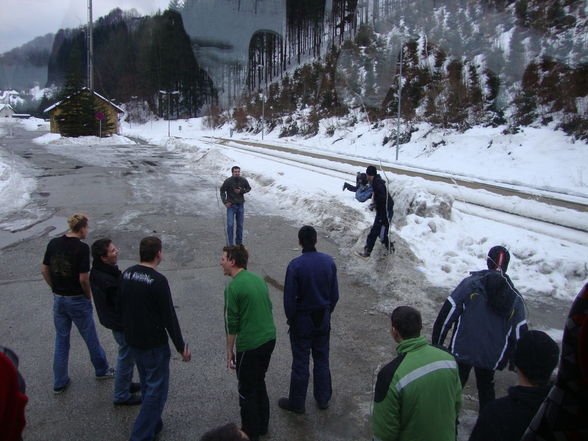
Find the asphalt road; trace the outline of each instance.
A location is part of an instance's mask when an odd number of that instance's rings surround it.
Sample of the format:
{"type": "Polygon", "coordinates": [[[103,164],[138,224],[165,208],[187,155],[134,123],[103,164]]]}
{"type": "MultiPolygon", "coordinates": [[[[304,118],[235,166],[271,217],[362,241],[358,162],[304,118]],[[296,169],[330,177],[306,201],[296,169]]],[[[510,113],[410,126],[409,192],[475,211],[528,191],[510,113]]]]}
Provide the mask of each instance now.
{"type": "MultiPolygon", "coordinates": [[[[30,206],[4,221],[21,227],[0,232],[0,343],[15,350],[20,358],[20,369],[27,382],[27,424],[24,441],[126,441],[139,408],[112,406],[112,381],[96,381],[86,348],[77,331],[72,331],[69,371],[73,383],[63,395],[52,394],[52,359],[54,340],[52,317],[52,294],[40,276],[40,266],[47,241],[66,230],[66,218],[76,211],[90,215],[89,244],[101,237],[110,236],[121,251],[119,266],[123,269],[137,262],[139,239],[151,234],[163,238],[164,260],[159,269],[168,278],[185,340],[189,342],[193,357],[190,363],[182,363],[177,353],[172,358],[170,393],[163,417],[165,426],[160,440],[196,440],[208,429],[230,421],[240,422],[235,372],[227,371],[224,358],[223,291],[227,280],[218,264],[224,242],[224,210],[218,206],[216,194],[219,183],[185,166],[182,157],[157,146],[79,146],[94,153],[92,161],[82,161],[30,142],[42,132],[27,132],[16,127],[13,136],[1,138],[0,145],[26,166],[26,173],[39,181],[30,206]]],[[[291,358],[281,290],[287,263],[300,254],[296,237],[299,226],[284,219],[259,215],[255,207],[248,207],[245,222],[245,243],[251,253],[249,269],[267,279],[279,335],[266,380],[272,406],[268,440],[348,441],[370,439],[370,417],[373,385],[378,367],[394,358],[394,345],[389,334],[389,322],[380,305],[391,309],[401,303],[390,292],[402,292],[405,299],[418,289],[425,289],[439,306],[448,292],[427,285],[422,274],[415,270],[414,261],[396,253],[392,270],[398,274],[393,287],[376,292],[357,281],[349,267],[354,264],[339,253],[338,246],[320,230],[318,249],[334,256],[339,268],[341,299],[332,320],[331,357],[334,394],[329,410],[319,411],[309,393],[305,416],[293,415],[278,408],[277,399],[287,394],[291,358]]],[[[561,328],[569,304],[527,303],[537,325],[561,328]]],[[[460,439],[466,439],[476,414],[475,389],[472,378],[465,390],[460,439]]],[[[109,331],[97,324],[100,339],[112,364],[116,358],[116,345],[109,331]]],[[[497,375],[498,397],[516,380],[513,373],[504,372],[497,375]]],[[[425,316],[427,333],[434,317],[425,316]]]]}
{"type": "MultiPolygon", "coordinates": [[[[69,371],[73,383],[64,394],[55,396],[52,391],[52,358],[54,339],[52,316],[52,294],[40,277],[39,269],[48,239],[65,232],[67,217],[74,212],[85,212],[91,217],[88,244],[103,236],[110,236],[121,251],[120,268],[126,268],[137,261],[139,240],[146,235],[160,235],[164,244],[164,260],[159,269],[169,280],[183,333],[194,355],[191,363],[183,363],[176,353],[172,360],[170,394],[164,414],[163,440],[196,440],[208,429],[230,421],[240,422],[235,374],[225,368],[222,293],[227,280],[218,264],[224,240],[222,211],[216,206],[216,185],[182,167],[182,158],[153,146],[122,146],[96,147],[96,155],[103,155],[105,149],[112,149],[112,156],[118,159],[105,168],[52,153],[29,141],[40,133],[29,133],[16,128],[14,137],[2,139],[3,147],[29,163],[29,174],[39,179],[32,210],[38,218],[22,220],[30,228],[14,233],[2,232],[0,292],[0,343],[14,349],[20,357],[20,369],[27,382],[27,426],[24,433],[25,441],[89,440],[127,440],[138,407],[115,407],[112,403],[112,381],[96,381],[84,344],[76,330],[72,331],[69,371]]],[[[275,217],[245,216],[245,241],[251,256],[249,269],[268,279],[278,336],[267,379],[272,408],[269,440],[353,440],[369,438],[369,419],[373,373],[380,363],[390,359],[392,348],[386,315],[371,309],[379,295],[340,273],[341,300],[333,317],[331,351],[334,387],[332,405],[328,410],[319,412],[309,394],[306,416],[290,415],[277,407],[277,399],[287,393],[291,358],[280,288],[288,261],[299,254],[296,236],[299,226],[275,217]]],[[[111,362],[115,363],[116,345],[109,331],[98,325],[99,336],[111,362]]],[[[318,248],[339,258],[336,245],[322,235],[318,248]]]]}

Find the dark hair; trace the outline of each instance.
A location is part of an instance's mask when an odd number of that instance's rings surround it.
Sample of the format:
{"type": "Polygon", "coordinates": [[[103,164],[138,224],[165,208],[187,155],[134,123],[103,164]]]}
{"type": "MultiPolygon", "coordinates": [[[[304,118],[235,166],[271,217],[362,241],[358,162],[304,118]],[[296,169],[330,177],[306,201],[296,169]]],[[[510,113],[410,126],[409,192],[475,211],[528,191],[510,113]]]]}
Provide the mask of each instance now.
{"type": "Polygon", "coordinates": [[[97,239],[92,245],[91,248],[91,253],[94,261],[100,261],[102,257],[106,257],[108,250],[109,245],[112,243],[112,240],[108,238],[97,239]]]}
{"type": "Polygon", "coordinates": [[[236,169],[240,170],[240,167],[235,165],[235,167],[234,165],[231,169],[231,173],[236,169]]]}
{"type": "Polygon", "coordinates": [[[317,232],[312,226],[306,225],[301,227],[298,233],[298,238],[299,242],[304,248],[311,247],[315,245],[317,241],[317,232]]]}
{"type": "Polygon", "coordinates": [[[243,245],[234,245],[230,246],[225,246],[222,251],[227,253],[227,260],[234,260],[236,265],[238,268],[247,269],[248,257],[248,253],[246,249],[243,245]]]}
{"type": "Polygon", "coordinates": [[[493,246],[489,251],[487,257],[487,263],[488,269],[494,270],[497,269],[502,271],[506,273],[509,264],[510,258],[510,253],[505,247],[501,246],[493,246]]]}
{"type": "Polygon", "coordinates": [[[375,166],[371,165],[366,168],[366,175],[370,176],[374,176],[377,174],[377,170],[375,166]]]}
{"type": "Polygon", "coordinates": [[[422,328],[422,321],[420,312],[416,309],[409,306],[401,306],[394,309],[391,315],[391,324],[398,332],[403,339],[406,339],[418,337],[422,328]]]}
{"type": "Polygon", "coordinates": [[[146,237],[141,240],[139,252],[140,252],[140,262],[151,262],[155,259],[158,252],[162,250],[162,242],[158,237],[150,236],[151,237],[146,237]]]}
{"type": "Polygon", "coordinates": [[[248,438],[243,436],[239,429],[235,423],[229,423],[222,426],[220,426],[205,433],[200,439],[200,441],[238,441],[247,440],[248,438]]]}

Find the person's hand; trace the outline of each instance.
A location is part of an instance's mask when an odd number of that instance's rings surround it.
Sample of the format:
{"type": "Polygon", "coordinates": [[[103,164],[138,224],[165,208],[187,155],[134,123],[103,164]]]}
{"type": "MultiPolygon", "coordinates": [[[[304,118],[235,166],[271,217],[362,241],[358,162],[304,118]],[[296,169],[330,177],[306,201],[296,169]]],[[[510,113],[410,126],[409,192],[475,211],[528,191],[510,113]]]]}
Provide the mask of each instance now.
{"type": "Polygon", "coordinates": [[[236,187],[234,190],[234,193],[239,194],[241,193],[241,189],[240,187],[236,187]]]}
{"type": "Polygon", "coordinates": [[[232,206],[232,203],[230,202],[226,202],[225,205],[228,209],[229,208],[232,206]]]}
{"type": "Polygon", "coordinates": [[[182,353],[182,360],[185,362],[189,362],[191,359],[191,352],[188,347],[188,346],[187,342],[184,347],[184,349],[182,353]]]}
{"type": "Polygon", "coordinates": [[[236,369],[235,356],[233,351],[227,351],[227,368],[232,370],[236,369]]]}

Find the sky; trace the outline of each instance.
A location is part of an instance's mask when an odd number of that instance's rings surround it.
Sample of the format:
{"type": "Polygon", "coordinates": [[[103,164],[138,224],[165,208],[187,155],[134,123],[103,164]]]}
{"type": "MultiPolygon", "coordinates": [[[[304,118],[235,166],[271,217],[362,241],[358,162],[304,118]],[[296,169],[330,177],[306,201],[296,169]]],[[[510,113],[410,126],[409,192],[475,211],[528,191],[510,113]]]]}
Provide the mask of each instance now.
{"type": "MultiPolygon", "coordinates": [[[[88,0],[0,0],[0,54],[28,42],[36,37],[51,33],[56,33],[60,28],[77,27],[87,23],[88,15],[88,0]]],[[[142,14],[152,14],[159,9],[164,10],[169,4],[169,0],[92,0],[94,20],[106,14],[116,7],[126,10],[135,9],[142,14]]]]}

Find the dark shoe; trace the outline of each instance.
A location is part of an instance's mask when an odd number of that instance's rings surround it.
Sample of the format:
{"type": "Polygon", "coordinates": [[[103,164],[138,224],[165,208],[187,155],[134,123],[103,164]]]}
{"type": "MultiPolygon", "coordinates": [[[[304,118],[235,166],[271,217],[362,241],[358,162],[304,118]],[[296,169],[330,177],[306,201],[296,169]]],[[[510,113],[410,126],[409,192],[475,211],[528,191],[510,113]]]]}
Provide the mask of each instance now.
{"type": "Polygon", "coordinates": [[[68,381],[63,386],[59,387],[54,387],[53,391],[55,395],[56,394],[60,394],[64,392],[67,389],[71,382],[72,381],[68,379],[68,381]]]}
{"type": "Polygon", "coordinates": [[[114,379],[115,375],[115,370],[112,368],[108,368],[108,369],[105,374],[100,375],[96,375],[96,379],[100,380],[107,379],[114,379]]]}
{"type": "Polygon", "coordinates": [[[363,252],[359,252],[358,255],[359,256],[363,258],[369,258],[371,254],[372,253],[365,251],[361,251],[363,252]]]}
{"type": "Polygon", "coordinates": [[[343,185],[342,191],[343,189],[343,191],[347,190],[348,183],[345,182],[343,185]]]}
{"type": "Polygon", "coordinates": [[[122,405],[127,406],[138,405],[142,403],[142,397],[138,395],[131,395],[131,397],[125,401],[118,402],[114,402],[115,405],[122,405]]]}
{"type": "Polygon", "coordinates": [[[131,394],[136,393],[141,391],[141,387],[140,383],[134,382],[132,382],[129,388],[129,391],[131,394]]]}
{"type": "Polygon", "coordinates": [[[329,408],[329,402],[318,402],[317,400],[317,407],[321,410],[325,410],[329,408]]]}
{"type": "Polygon", "coordinates": [[[304,414],[306,409],[302,408],[296,408],[292,407],[290,403],[288,398],[284,397],[283,397],[278,400],[278,406],[283,409],[289,411],[293,412],[297,414],[304,414]]]}

